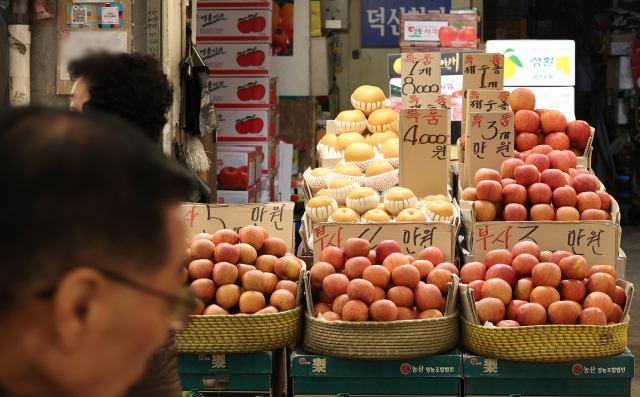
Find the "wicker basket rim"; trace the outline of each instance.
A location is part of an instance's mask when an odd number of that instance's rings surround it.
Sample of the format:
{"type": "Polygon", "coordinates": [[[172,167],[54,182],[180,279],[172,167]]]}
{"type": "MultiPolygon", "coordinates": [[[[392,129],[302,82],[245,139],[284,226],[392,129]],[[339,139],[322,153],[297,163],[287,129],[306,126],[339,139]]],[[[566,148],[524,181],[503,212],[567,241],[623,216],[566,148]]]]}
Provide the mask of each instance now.
{"type": "Polygon", "coordinates": [[[530,326],[510,327],[485,327],[482,325],[477,325],[467,321],[462,315],[461,318],[463,324],[468,326],[482,329],[483,331],[492,332],[503,332],[507,333],[516,331],[513,330],[520,330],[525,327],[529,330],[539,330],[560,329],[568,327],[572,327],[571,329],[577,330],[582,329],[593,329],[595,328],[603,330],[610,329],[621,326],[628,325],[630,319],[630,315],[627,315],[623,322],[613,325],[607,325],[603,326],[595,325],[566,324],[550,324],[530,326]]]}
{"type": "MultiPolygon", "coordinates": [[[[297,310],[302,308],[302,304],[292,309],[286,311],[275,313],[247,314],[245,315],[253,317],[257,316],[261,316],[261,318],[271,316],[275,317],[276,316],[286,315],[297,310]]],[[[244,315],[239,316],[234,314],[227,315],[190,315],[191,318],[196,318],[200,319],[205,318],[218,318],[223,319],[236,318],[234,319],[242,318],[244,315]]]]}
{"type": "Polygon", "coordinates": [[[326,321],[320,320],[310,315],[308,311],[305,310],[305,317],[309,320],[319,322],[328,326],[352,326],[365,328],[367,327],[390,328],[400,325],[413,325],[421,323],[430,323],[443,322],[459,316],[460,309],[456,308],[455,312],[448,316],[444,317],[425,319],[399,320],[400,321],[380,322],[371,321],[361,322],[337,321],[326,321]]]}

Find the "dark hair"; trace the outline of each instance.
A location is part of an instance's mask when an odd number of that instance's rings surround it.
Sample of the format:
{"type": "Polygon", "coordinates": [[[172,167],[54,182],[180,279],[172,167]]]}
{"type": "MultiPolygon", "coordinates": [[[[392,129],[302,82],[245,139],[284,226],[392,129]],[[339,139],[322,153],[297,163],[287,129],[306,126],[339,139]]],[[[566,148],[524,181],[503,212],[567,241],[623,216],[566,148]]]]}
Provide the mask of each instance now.
{"type": "Polygon", "coordinates": [[[94,110],[117,116],[138,127],[155,142],[159,142],[162,130],[167,121],[166,115],[173,101],[173,91],[159,61],[152,56],[139,54],[114,54],[100,53],[70,62],[68,69],[71,79],[76,80],[81,77],[87,80],[90,98],[84,106],[85,110],[94,110]]]}
{"type": "Polygon", "coordinates": [[[179,164],[166,158],[151,142],[132,126],[105,116],[80,114],[48,109],[17,109],[0,121],[0,226],[3,236],[0,241],[0,313],[13,309],[23,294],[39,288],[49,287],[76,266],[154,272],[166,259],[169,244],[166,223],[166,210],[186,196],[193,186],[190,178],[179,164]]]}

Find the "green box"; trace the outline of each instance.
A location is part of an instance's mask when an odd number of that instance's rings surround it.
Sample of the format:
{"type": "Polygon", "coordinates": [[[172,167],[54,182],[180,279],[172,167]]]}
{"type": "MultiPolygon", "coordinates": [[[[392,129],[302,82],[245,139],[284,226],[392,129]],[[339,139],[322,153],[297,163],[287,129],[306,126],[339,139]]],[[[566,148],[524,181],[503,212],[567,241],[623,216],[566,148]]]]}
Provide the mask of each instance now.
{"type": "Polygon", "coordinates": [[[283,360],[284,356],[283,349],[278,350],[243,354],[178,354],[178,368],[183,391],[197,390],[204,395],[242,397],[266,397],[281,396],[284,385],[285,370],[283,360]]]}
{"type": "Polygon", "coordinates": [[[463,350],[463,357],[465,392],[465,396],[508,396],[515,395],[523,397],[528,396],[630,396],[631,390],[631,379],[634,375],[634,357],[627,347],[622,354],[610,357],[555,363],[538,363],[511,361],[489,358],[473,354],[467,350],[463,350]]]}
{"type": "Polygon", "coordinates": [[[297,347],[291,356],[291,375],[293,379],[294,395],[298,397],[345,396],[399,396],[403,395],[420,396],[458,396],[460,391],[460,382],[462,374],[461,357],[461,349],[456,349],[443,355],[401,360],[369,361],[345,359],[307,353],[302,347],[297,347]]]}

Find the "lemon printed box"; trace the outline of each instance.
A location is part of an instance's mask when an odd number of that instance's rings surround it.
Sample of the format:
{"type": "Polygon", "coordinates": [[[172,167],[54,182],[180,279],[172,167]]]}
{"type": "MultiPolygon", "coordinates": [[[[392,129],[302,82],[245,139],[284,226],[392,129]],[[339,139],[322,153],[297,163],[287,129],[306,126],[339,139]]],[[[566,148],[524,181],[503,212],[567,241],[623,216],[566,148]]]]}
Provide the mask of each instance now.
{"type": "Polygon", "coordinates": [[[504,54],[504,86],[523,86],[527,87],[534,86],[575,86],[575,42],[571,40],[488,40],[486,46],[486,52],[504,54]]]}

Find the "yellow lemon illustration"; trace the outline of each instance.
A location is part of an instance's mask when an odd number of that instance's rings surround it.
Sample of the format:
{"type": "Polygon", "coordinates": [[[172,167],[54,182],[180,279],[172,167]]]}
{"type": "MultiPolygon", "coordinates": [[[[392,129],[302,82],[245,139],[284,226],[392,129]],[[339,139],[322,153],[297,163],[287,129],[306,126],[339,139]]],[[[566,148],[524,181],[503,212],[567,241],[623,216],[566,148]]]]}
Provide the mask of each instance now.
{"type": "Polygon", "coordinates": [[[504,58],[504,79],[506,80],[511,78],[515,74],[516,68],[516,64],[508,58],[504,58]]]}
{"type": "Polygon", "coordinates": [[[397,58],[399,59],[396,59],[393,65],[393,70],[398,74],[402,73],[401,72],[401,58],[397,58]]]}

